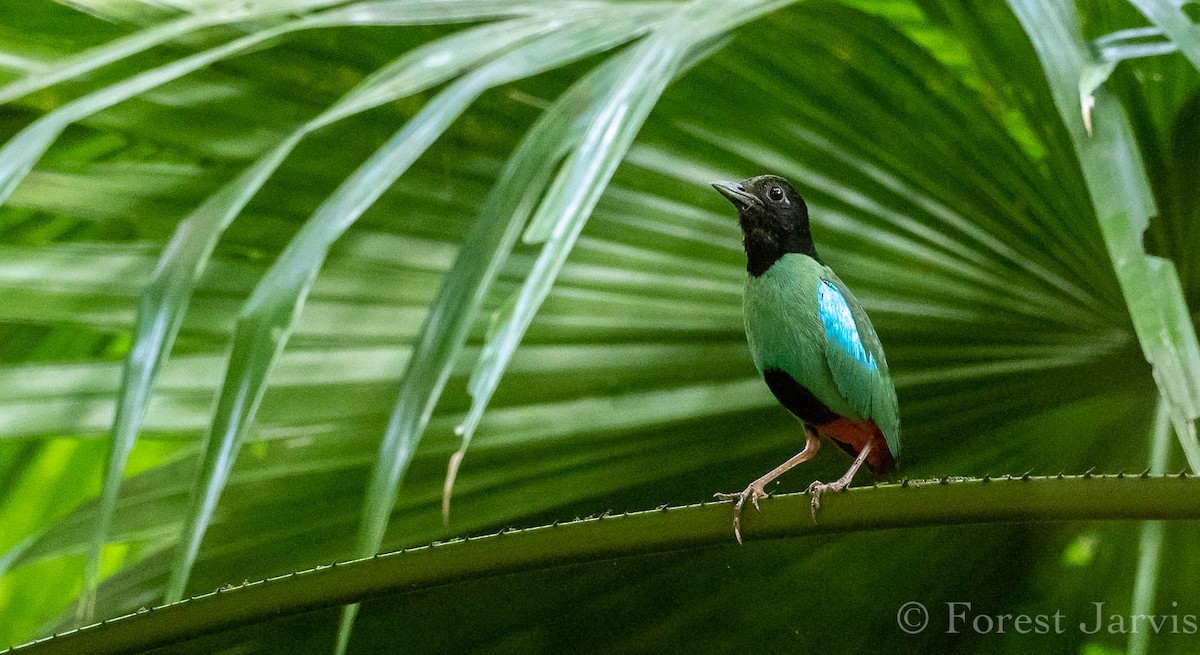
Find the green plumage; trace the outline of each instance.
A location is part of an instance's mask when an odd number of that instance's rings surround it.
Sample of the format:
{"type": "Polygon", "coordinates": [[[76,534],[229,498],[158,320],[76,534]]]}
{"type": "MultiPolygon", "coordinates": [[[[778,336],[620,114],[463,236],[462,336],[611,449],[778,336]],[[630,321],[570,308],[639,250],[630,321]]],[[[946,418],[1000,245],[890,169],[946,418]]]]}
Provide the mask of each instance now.
{"type": "Polygon", "coordinates": [[[881,344],[869,319],[858,301],[832,270],[805,254],[789,253],[779,258],[760,276],[747,275],[744,294],[745,327],[752,357],[760,373],[769,368],[777,368],[785,372],[834,412],[849,419],[874,421],[882,432],[893,458],[898,458],[900,453],[898,404],[881,344]],[[840,292],[848,306],[863,347],[874,359],[874,366],[865,365],[843,346],[829,338],[819,313],[818,292],[822,280],[832,283],[840,292]]]}

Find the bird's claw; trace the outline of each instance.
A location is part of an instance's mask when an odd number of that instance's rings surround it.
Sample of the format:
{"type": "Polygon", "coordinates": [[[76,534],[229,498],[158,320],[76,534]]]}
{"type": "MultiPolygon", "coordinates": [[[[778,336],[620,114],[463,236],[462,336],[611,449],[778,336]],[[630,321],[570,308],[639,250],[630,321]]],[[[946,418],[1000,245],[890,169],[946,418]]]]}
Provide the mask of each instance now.
{"type": "Polygon", "coordinates": [[[762,487],[755,484],[752,484],[740,493],[717,493],[713,496],[719,500],[734,501],[733,516],[733,525],[735,536],[739,544],[743,543],[740,531],[740,518],[747,498],[757,511],[761,511],[759,504],[759,499],[769,497],[769,493],[765,492],[762,487]]]}
{"type": "Polygon", "coordinates": [[[824,483],[819,481],[815,481],[808,487],[807,492],[811,497],[811,511],[814,523],[817,523],[817,514],[820,508],[820,501],[822,494],[828,491],[843,492],[849,485],[849,481],[840,480],[832,483],[824,483]]]}

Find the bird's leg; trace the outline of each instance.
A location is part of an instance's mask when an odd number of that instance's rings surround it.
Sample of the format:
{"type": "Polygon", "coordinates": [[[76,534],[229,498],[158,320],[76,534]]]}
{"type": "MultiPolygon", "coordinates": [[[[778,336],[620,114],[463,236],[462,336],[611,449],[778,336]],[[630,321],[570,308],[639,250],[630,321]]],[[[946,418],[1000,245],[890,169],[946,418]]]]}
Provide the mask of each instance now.
{"type": "Polygon", "coordinates": [[[716,493],[715,497],[722,500],[736,501],[734,505],[733,526],[737,541],[740,545],[742,541],[740,531],[740,518],[745,502],[749,499],[754,506],[756,510],[760,510],[758,502],[760,498],[764,498],[770,496],[765,490],[765,486],[792,468],[812,458],[820,448],[819,438],[815,431],[805,424],[806,441],[805,448],[799,453],[753,482],[743,491],[739,493],[716,493]]]}
{"type": "Polygon", "coordinates": [[[827,491],[844,491],[850,484],[854,476],[862,465],[873,448],[873,444],[868,441],[844,475],[836,481],[831,483],[823,483],[815,480],[808,488],[808,492],[811,496],[811,507],[814,523],[820,506],[820,496],[827,491]]]}

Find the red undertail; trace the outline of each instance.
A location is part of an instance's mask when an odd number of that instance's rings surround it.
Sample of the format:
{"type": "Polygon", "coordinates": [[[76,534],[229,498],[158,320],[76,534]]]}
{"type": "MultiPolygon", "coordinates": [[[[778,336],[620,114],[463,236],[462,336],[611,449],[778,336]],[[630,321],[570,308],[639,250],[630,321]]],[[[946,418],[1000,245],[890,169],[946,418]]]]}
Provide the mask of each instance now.
{"type": "Polygon", "coordinates": [[[831,422],[817,427],[818,432],[829,438],[852,456],[856,456],[869,442],[874,446],[865,461],[875,475],[886,473],[894,468],[895,463],[882,432],[873,421],[855,421],[845,418],[839,418],[831,422]]]}

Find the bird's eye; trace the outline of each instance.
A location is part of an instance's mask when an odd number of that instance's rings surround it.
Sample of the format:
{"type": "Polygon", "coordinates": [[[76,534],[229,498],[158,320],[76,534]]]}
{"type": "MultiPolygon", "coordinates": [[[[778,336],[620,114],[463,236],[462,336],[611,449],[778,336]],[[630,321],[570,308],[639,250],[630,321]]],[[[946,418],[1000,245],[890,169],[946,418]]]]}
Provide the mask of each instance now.
{"type": "Polygon", "coordinates": [[[778,201],[783,199],[784,195],[782,188],[778,186],[775,186],[770,189],[768,193],[769,197],[772,201],[778,201]]]}

